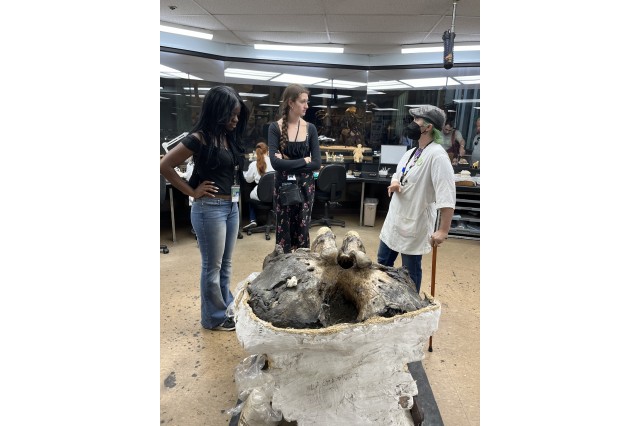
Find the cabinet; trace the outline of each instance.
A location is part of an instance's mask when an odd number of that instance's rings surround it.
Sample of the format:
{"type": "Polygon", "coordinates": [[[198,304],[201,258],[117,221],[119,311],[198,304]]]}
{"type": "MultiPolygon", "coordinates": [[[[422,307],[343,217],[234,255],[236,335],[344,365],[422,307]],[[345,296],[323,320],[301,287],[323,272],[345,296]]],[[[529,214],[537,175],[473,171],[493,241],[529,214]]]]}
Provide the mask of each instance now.
{"type": "Polygon", "coordinates": [[[449,234],[450,237],[455,238],[480,240],[480,187],[456,186],[456,204],[449,234]]]}

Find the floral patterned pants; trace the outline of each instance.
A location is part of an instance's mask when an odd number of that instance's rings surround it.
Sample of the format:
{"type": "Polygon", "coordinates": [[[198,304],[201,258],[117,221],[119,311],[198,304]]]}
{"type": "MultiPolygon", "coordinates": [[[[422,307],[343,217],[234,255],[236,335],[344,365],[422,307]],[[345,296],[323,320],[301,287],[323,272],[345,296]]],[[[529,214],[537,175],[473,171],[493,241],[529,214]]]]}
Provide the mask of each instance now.
{"type": "Polygon", "coordinates": [[[282,206],[280,202],[280,187],[282,183],[291,182],[286,179],[290,173],[286,172],[277,172],[274,190],[274,197],[276,201],[276,244],[280,245],[283,249],[284,253],[288,253],[299,248],[310,248],[309,229],[315,193],[315,180],[312,172],[296,174],[298,186],[302,189],[303,201],[301,204],[290,206],[282,206]]]}

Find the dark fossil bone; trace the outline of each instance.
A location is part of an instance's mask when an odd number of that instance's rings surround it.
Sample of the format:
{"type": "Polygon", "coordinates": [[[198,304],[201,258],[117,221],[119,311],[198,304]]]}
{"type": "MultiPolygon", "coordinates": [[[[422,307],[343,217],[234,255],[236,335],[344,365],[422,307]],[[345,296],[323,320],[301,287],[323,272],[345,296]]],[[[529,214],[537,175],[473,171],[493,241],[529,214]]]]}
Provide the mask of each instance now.
{"type": "Polygon", "coordinates": [[[333,232],[327,226],[319,229],[310,249],[300,249],[284,255],[276,244],[276,250],[265,258],[262,271],[247,287],[250,297],[248,302],[255,314],[261,319],[283,328],[321,328],[340,323],[357,323],[376,316],[389,317],[420,309],[429,305],[429,301],[420,299],[406,269],[387,267],[371,261],[366,254],[365,249],[357,233],[353,231],[348,231],[338,251],[333,232]]]}

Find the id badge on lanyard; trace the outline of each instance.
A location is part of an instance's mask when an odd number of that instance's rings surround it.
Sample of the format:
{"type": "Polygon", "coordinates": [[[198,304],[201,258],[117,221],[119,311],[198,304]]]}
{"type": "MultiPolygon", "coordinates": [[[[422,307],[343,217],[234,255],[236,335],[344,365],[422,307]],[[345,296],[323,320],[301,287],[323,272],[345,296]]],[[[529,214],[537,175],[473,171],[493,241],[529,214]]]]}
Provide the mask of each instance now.
{"type": "Polygon", "coordinates": [[[231,188],[231,201],[234,202],[239,202],[240,200],[240,186],[238,185],[232,185],[231,188]]]}

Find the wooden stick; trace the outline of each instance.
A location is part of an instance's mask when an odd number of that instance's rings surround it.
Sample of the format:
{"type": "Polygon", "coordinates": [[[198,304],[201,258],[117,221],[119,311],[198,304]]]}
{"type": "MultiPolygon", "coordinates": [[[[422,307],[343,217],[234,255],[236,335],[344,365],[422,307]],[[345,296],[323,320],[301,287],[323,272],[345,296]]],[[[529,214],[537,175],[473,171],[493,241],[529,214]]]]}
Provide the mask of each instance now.
{"type": "MultiPolygon", "coordinates": [[[[437,247],[438,246],[433,246],[432,260],[431,271],[431,296],[435,298],[435,285],[436,269],[437,247]]],[[[432,337],[434,336],[430,336],[429,341],[429,345],[428,350],[429,352],[433,352],[432,345],[432,337]]]]}

